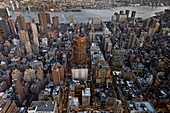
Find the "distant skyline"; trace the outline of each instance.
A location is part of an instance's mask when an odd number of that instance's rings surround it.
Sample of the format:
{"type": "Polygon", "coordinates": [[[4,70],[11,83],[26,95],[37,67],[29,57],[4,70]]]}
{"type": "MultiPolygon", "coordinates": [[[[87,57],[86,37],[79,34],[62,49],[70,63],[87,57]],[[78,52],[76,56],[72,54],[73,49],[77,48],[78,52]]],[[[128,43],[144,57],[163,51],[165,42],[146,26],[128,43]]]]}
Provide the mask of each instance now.
{"type": "MultiPolygon", "coordinates": [[[[113,16],[115,12],[124,11],[127,9],[132,10],[130,11],[136,10],[137,12],[136,17],[149,18],[147,17],[154,16],[155,14],[155,12],[163,11],[168,8],[170,7],[160,7],[154,8],[146,6],[142,6],[140,7],[116,7],[109,10],[97,10],[89,9],[85,9],[80,12],[47,12],[52,16],[59,16],[59,19],[61,23],[66,22],[68,22],[69,15],[74,15],[75,19],[75,22],[81,21],[86,22],[88,21],[88,18],[92,18],[98,16],[100,16],[104,21],[108,21],[111,20],[112,14],[113,16]]],[[[28,23],[31,18],[29,17],[33,17],[35,20],[35,22],[39,22],[38,19],[37,13],[38,15],[38,13],[33,12],[27,13],[29,12],[22,13],[10,12],[14,19],[20,14],[24,15],[26,19],[26,20],[28,23]]]]}

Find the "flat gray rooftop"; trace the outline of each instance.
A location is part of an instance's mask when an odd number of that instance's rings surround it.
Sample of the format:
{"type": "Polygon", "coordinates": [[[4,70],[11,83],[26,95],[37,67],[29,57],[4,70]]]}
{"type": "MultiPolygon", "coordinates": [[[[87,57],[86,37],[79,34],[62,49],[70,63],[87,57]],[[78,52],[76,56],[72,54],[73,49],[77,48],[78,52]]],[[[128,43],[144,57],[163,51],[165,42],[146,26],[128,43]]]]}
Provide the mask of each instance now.
{"type": "Polygon", "coordinates": [[[37,110],[35,111],[54,111],[55,109],[55,102],[53,101],[34,101],[31,103],[31,107],[37,107],[37,110]]]}

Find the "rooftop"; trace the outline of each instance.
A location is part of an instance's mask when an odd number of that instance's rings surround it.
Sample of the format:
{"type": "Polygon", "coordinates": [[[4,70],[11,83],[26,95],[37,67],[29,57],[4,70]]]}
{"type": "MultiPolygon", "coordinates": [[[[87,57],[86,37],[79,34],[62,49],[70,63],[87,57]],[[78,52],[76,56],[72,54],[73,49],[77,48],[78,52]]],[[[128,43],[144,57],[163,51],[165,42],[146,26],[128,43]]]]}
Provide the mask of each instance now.
{"type": "Polygon", "coordinates": [[[53,111],[55,110],[55,104],[57,104],[53,101],[34,101],[31,103],[31,107],[28,108],[28,112],[31,111],[39,112],[42,111],[50,111],[48,112],[53,111]]]}
{"type": "Polygon", "coordinates": [[[86,89],[82,90],[82,96],[90,96],[90,88],[84,88],[86,89]]]}
{"type": "Polygon", "coordinates": [[[130,112],[135,111],[141,112],[148,111],[150,113],[157,113],[157,112],[150,102],[146,102],[148,101],[144,102],[144,101],[140,102],[136,102],[128,101],[127,104],[128,109],[129,107],[129,111],[132,111],[130,112]]]}

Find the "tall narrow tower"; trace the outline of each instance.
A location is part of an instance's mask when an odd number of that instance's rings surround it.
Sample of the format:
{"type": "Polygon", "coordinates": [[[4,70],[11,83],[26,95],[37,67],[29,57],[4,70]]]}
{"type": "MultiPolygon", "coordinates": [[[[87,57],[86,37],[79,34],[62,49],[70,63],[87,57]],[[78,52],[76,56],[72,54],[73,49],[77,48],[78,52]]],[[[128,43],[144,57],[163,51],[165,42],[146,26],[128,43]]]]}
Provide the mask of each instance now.
{"type": "Polygon", "coordinates": [[[14,21],[12,16],[11,15],[8,19],[8,20],[12,34],[14,35],[18,34],[17,33],[14,21]]]}
{"type": "Polygon", "coordinates": [[[39,52],[39,45],[38,32],[36,24],[31,22],[31,27],[33,38],[33,42],[32,46],[33,52],[34,54],[38,54],[39,52]]]}
{"type": "Polygon", "coordinates": [[[41,27],[42,27],[42,31],[45,31],[46,30],[48,26],[47,25],[47,17],[45,12],[40,12],[38,15],[39,22],[41,27]]]}
{"type": "Polygon", "coordinates": [[[55,86],[62,84],[63,81],[64,83],[64,70],[63,66],[59,63],[55,64],[52,68],[52,72],[53,80],[55,86]]]}
{"type": "Polygon", "coordinates": [[[28,42],[30,42],[29,39],[28,32],[27,32],[24,30],[20,30],[18,34],[21,44],[24,45],[28,42]]]}
{"type": "Polygon", "coordinates": [[[25,17],[21,15],[17,16],[17,19],[19,30],[25,30],[26,32],[27,29],[26,24],[25,17]]]}
{"type": "Polygon", "coordinates": [[[0,43],[3,43],[11,34],[7,21],[5,20],[0,19],[0,43]]]}
{"type": "Polygon", "coordinates": [[[87,59],[87,55],[86,48],[87,47],[86,44],[86,36],[84,35],[79,35],[81,36],[76,36],[73,38],[74,52],[73,51],[75,63],[80,65],[84,63],[86,63],[87,59]]]}
{"type": "Polygon", "coordinates": [[[52,16],[53,26],[55,28],[57,28],[59,25],[59,20],[58,16],[54,16],[53,18],[52,16]]]}

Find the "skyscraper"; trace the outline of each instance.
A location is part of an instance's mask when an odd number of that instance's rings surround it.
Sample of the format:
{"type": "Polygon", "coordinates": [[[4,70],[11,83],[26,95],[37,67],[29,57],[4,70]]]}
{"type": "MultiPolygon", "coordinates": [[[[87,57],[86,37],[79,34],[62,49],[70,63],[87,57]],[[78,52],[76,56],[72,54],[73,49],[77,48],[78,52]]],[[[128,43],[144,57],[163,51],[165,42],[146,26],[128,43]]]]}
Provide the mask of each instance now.
{"type": "Polygon", "coordinates": [[[101,17],[97,16],[98,17],[93,18],[92,23],[95,30],[101,30],[102,26],[102,21],[101,17]]]}
{"type": "Polygon", "coordinates": [[[26,32],[27,29],[26,24],[25,17],[21,15],[17,16],[17,19],[19,30],[25,30],[26,32]]]}
{"type": "Polygon", "coordinates": [[[29,42],[29,39],[28,32],[24,31],[25,30],[20,30],[18,34],[21,44],[24,45],[28,42],[29,42]]]}
{"type": "Polygon", "coordinates": [[[37,70],[36,71],[37,76],[40,80],[42,85],[44,85],[44,73],[41,66],[38,66],[37,70]]]}
{"type": "Polygon", "coordinates": [[[0,16],[1,17],[4,19],[7,19],[8,17],[8,10],[5,8],[0,8],[0,13],[1,11],[0,16]]]}
{"type": "Polygon", "coordinates": [[[71,15],[69,17],[69,23],[74,23],[74,17],[75,16],[71,15]]]}
{"type": "Polygon", "coordinates": [[[33,40],[34,44],[39,46],[38,33],[36,24],[31,22],[31,28],[33,36],[33,40]]]}
{"type": "Polygon", "coordinates": [[[130,33],[128,43],[128,48],[134,48],[136,43],[136,37],[135,33],[130,33]]]}
{"type": "Polygon", "coordinates": [[[12,16],[11,15],[8,19],[8,20],[12,34],[14,35],[18,34],[17,33],[14,21],[12,16]]]}
{"type": "Polygon", "coordinates": [[[58,63],[52,67],[52,71],[53,81],[55,86],[60,85],[60,84],[63,80],[64,83],[64,70],[63,66],[59,63],[58,63]]]}
{"type": "Polygon", "coordinates": [[[4,31],[4,35],[7,39],[11,34],[10,28],[8,22],[8,21],[3,19],[4,20],[0,20],[0,22],[2,29],[4,31]]]}
{"type": "Polygon", "coordinates": [[[15,95],[16,95],[20,103],[22,103],[25,99],[26,97],[23,85],[21,81],[19,80],[14,79],[13,81],[13,85],[12,85],[14,92],[15,90],[15,95]]]}
{"type": "Polygon", "coordinates": [[[24,78],[23,76],[24,81],[28,82],[32,82],[36,77],[35,70],[30,68],[27,68],[24,73],[24,78]]]}
{"type": "Polygon", "coordinates": [[[112,66],[110,66],[114,69],[121,68],[122,64],[123,66],[123,62],[125,51],[125,50],[118,49],[114,49],[112,52],[112,57],[111,62],[112,66]]]}
{"type": "Polygon", "coordinates": [[[59,17],[58,16],[54,16],[52,19],[53,23],[53,27],[56,28],[59,26],[59,17]]]}
{"type": "Polygon", "coordinates": [[[47,24],[51,24],[51,21],[50,14],[46,13],[47,24]]]}
{"type": "Polygon", "coordinates": [[[7,39],[10,35],[10,31],[8,26],[5,20],[0,20],[0,43],[4,43],[5,39],[7,39]]]}
{"type": "Polygon", "coordinates": [[[125,13],[127,16],[128,19],[129,15],[130,11],[128,10],[126,10],[125,13]]]}
{"type": "Polygon", "coordinates": [[[22,74],[16,67],[13,71],[12,69],[11,77],[12,75],[12,79],[22,80],[22,74]]]}
{"type": "Polygon", "coordinates": [[[38,32],[36,24],[32,22],[29,23],[30,28],[32,31],[32,35],[33,39],[32,48],[34,54],[38,54],[39,52],[39,45],[38,32]]]}
{"type": "Polygon", "coordinates": [[[7,37],[5,37],[5,33],[3,27],[2,23],[1,25],[1,19],[0,21],[0,43],[3,43],[7,37]]]}
{"type": "Polygon", "coordinates": [[[25,44],[25,47],[27,54],[31,54],[32,52],[32,50],[31,45],[29,41],[28,40],[25,44]]]}
{"type": "Polygon", "coordinates": [[[39,22],[41,27],[42,27],[42,31],[45,31],[46,30],[48,26],[46,25],[48,24],[47,21],[47,17],[45,12],[40,12],[38,15],[39,22]]]}
{"type": "Polygon", "coordinates": [[[136,11],[132,11],[131,18],[133,21],[135,19],[136,11]]]}
{"type": "Polygon", "coordinates": [[[73,39],[73,40],[74,54],[73,52],[74,55],[75,63],[80,65],[86,63],[87,59],[86,46],[87,48],[86,43],[86,36],[84,35],[80,36],[82,35],[78,36],[75,36],[73,39]]]}

